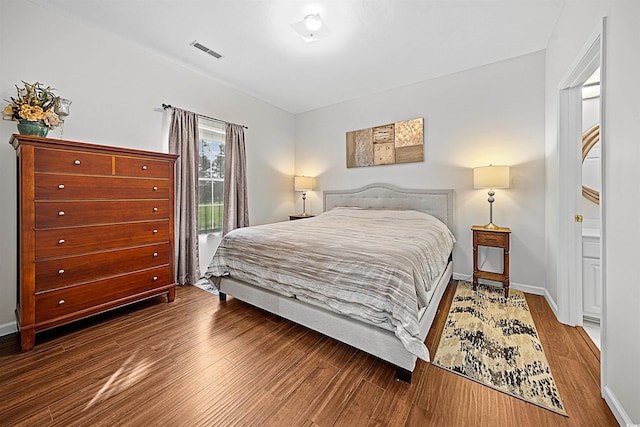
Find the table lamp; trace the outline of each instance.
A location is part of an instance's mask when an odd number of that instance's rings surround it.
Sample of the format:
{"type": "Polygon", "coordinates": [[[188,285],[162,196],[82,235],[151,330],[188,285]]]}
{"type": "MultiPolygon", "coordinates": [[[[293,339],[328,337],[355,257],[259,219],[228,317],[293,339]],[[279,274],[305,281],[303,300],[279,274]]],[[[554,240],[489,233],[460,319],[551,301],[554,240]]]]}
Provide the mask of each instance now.
{"type": "Polygon", "coordinates": [[[509,182],[510,170],[509,166],[500,166],[488,165],[490,166],[477,167],[473,169],[474,185],[474,189],[483,189],[488,188],[488,199],[490,210],[490,222],[483,227],[485,228],[494,230],[500,228],[500,227],[493,223],[493,218],[492,205],[495,200],[493,196],[495,195],[494,189],[499,188],[509,188],[509,182]]]}
{"type": "Polygon", "coordinates": [[[299,216],[310,216],[306,211],[306,191],[313,191],[315,182],[314,178],[305,176],[294,176],[294,187],[296,192],[302,192],[303,210],[302,214],[299,216]]]}

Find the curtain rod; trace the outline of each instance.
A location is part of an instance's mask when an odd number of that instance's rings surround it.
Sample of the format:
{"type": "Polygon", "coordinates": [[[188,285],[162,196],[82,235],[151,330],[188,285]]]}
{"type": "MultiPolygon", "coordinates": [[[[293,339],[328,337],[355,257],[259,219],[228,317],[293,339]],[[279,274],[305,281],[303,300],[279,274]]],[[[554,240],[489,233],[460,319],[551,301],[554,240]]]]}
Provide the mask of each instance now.
{"type": "MultiPolygon", "coordinates": [[[[200,114],[196,113],[198,116],[204,118],[226,124],[228,123],[231,124],[235,124],[230,122],[229,122],[219,119],[200,114]]],[[[175,107],[169,104],[164,104],[163,102],[162,107],[165,110],[169,109],[173,109],[177,107],[175,107]]],[[[239,125],[242,126],[244,129],[248,129],[248,127],[244,125],[239,125]]]]}

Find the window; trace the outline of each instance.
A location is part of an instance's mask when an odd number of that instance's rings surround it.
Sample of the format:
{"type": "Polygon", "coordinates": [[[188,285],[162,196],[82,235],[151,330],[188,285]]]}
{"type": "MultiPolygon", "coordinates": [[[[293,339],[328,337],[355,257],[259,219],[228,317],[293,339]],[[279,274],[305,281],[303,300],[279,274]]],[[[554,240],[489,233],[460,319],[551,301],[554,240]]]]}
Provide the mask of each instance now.
{"type": "Polygon", "coordinates": [[[198,174],[199,196],[199,210],[198,227],[199,233],[208,233],[220,231],[222,227],[223,205],[224,173],[225,131],[223,125],[199,117],[199,159],[198,174]]]}

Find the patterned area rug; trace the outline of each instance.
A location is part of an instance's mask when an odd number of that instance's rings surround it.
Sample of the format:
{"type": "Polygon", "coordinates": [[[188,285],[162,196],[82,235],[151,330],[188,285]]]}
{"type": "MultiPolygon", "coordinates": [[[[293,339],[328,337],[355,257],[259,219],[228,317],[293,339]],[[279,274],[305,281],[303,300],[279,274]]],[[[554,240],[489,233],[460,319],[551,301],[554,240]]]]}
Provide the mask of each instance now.
{"type": "Polygon", "coordinates": [[[505,298],[501,287],[478,285],[477,291],[473,291],[470,282],[459,281],[435,356],[432,363],[440,367],[468,378],[487,386],[560,414],[567,415],[554,380],[523,293],[512,289],[509,298],[505,298]]]}
{"type": "Polygon", "coordinates": [[[194,285],[197,287],[215,295],[219,295],[219,291],[206,279],[201,279],[194,285]]]}

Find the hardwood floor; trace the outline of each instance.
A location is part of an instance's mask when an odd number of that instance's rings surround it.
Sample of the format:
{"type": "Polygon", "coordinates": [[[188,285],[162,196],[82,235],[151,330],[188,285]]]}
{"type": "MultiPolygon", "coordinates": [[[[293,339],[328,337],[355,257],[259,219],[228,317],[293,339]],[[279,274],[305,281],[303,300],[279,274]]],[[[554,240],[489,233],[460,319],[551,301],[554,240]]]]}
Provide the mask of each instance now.
{"type": "MultiPolygon", "coordinates": [[[[35,350],[21,354],[17,334],[0,338],[0,425],[67,426],[121,425],[216,426],[236,425],[259,426],[515,426],[605,426],[618,424],[599,394],[599,362],[577,329],[559,324],[542,296],[526,296],[549,362],[568,413],[567,418],[493,390],[419,360],[411,385],[394,380],[394,369],[386,363],[346,345],[230,298],[226,303],[199,288],[178,286],[175,302],[168,304],[163,296],[114,312],[37,335],[35,350]]],[[[426,340],[433,355],[448,311],[455,283],[450,283],[433,327],[426,340]]]]}

